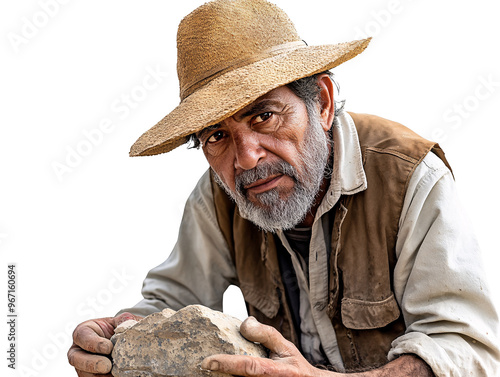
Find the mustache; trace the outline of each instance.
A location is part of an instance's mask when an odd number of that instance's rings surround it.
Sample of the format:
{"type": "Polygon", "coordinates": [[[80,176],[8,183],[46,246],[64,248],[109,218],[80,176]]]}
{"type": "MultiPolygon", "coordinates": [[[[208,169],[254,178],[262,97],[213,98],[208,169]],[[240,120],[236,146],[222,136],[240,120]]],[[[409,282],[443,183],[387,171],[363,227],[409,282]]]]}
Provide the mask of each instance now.
{"type": "Polygon", "coordinates": [[[235,177],[235,187],[237,191],[241,194],[245,195],[246,191],[244,188],[244,186],[248,185],[260,179],[265,179],[272,175],[281,174],[291,177],[294,181],[298,180],[297,172],[295,168],[284,160],[273,162],[262,163],[258,165],[254,168],[249,170],[244,171],[235,177]]]}

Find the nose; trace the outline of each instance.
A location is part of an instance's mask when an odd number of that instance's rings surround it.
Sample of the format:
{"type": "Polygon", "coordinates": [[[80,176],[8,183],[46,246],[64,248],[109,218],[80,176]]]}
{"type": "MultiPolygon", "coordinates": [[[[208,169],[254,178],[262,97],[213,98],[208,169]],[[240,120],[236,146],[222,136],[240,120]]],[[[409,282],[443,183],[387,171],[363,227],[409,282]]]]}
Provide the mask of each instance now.
{"type": "Polygon", "coordinates": [[[249,170],[254,168],[260,160],[265,158],[266,154],[266,151],[261,144],[260,135],[251,129],[238,129],[233,132],[233,145],[235,153],[234,164],[236,170],[249,170]]]}

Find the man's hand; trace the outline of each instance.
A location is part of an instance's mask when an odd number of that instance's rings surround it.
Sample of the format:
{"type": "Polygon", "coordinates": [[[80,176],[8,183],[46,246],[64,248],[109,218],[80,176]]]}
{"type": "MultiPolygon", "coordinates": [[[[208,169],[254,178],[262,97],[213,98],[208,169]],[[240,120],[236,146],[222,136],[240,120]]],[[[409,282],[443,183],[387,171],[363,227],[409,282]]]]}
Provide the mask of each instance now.
{"type": "Polygon", "coordinates": [[[263,358],[239,355],[216,355],[205,358],[202,362],[201,367],[207,370],[222,372],[239,376],[256,377],[272,376],[281,377],[317,376],[322,377],[338,377],[342,376],[359,377],[434,377],[433,373],[427,364],[421,359],[414,355],[403,355],[378,369],[358,373],[348,374],[338,373],[313,367],[301,354],[294,344],[285,339],[277,330],[272,327],[261,324],[253,317],[249,317],[241,324],[240,331],[247,340],[260,343],[270,350],[269,358],[263,358]]]}
{"type": "MultiPolygon", "coordinates": [[[[204,369],[242,376],[276,376],[283,377],[316,376],[321,376],[325,371],[315,368],[304,358],[294,344],[285,339],[275,328],[259,323],[254,317],[249,317],[241,324],[240,331],[243,336],[250,341],[261,343],[264,346],[270,350],[269,358],[263,358],[247,356],[233,355],[216,355],[205,358],[200,366],[204,369]]],[[[330,376],[340,376],[339,374],[328,372],[330,376]]]]}
{"type": "Polygon", "coordinates": [[[103,377],[103,375],[111,377],[110,371],[112,367],[112,363],[109,357],[100,355],[110,355],[113,348],[113,343],[109,340],[114,333],[114,329],[120,324],[128,320],[140,320],[142,317],[135,316],[129,313],[124,313],[116,317],[101,318],[84,322],[77,326],[73,334],[73,344],[68,352],[68,359],[70,364],[74,366],[79,377],[87,377],[99,375],[103,377]]]}

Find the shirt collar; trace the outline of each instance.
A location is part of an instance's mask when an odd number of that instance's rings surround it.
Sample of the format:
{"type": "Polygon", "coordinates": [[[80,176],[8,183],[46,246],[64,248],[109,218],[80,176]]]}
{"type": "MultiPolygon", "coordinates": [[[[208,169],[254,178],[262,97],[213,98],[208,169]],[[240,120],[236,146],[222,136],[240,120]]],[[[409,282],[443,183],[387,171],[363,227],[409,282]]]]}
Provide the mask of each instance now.
{"type": "Polygon", "coordinates": [[[368,187],[362,159],[361,148],[359,142],[358,134],[351,116],[347,112],[343,111],[335,118],[333,125],[333,139],[334,143],[333,170],[329,188],[320,205],[316,218],[318,218],[333,207],[337,202],[341,195],[352,195],[364,190],[368,187]]]}

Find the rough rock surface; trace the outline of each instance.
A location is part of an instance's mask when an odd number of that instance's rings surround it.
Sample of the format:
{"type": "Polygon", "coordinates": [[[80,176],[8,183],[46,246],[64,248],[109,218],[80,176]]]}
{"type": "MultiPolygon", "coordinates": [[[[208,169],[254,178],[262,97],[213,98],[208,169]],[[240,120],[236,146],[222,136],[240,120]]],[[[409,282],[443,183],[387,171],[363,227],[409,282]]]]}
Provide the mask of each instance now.
{"type": "MultiPolygon", "coordinates": [[[[266,352],[262,346],[250,342],[241,336],[239,329],[241,321],[235,318],[199,305],[193,305],[182,309],[177,312],[167,309],[159,313],[155,313],[136,323],[130,322],[117,328],[112,340],[115,344],[112,354],[113,364],[112,375],[118,377],[202,376],[206,376],[207,372],[200,369],[201,361],[208,356],[221,353],[230,354],[237,354],[266,357],[266,352]]],[[[210,376],[229,376],[226,374],[211,372],[210,376]]]]}

